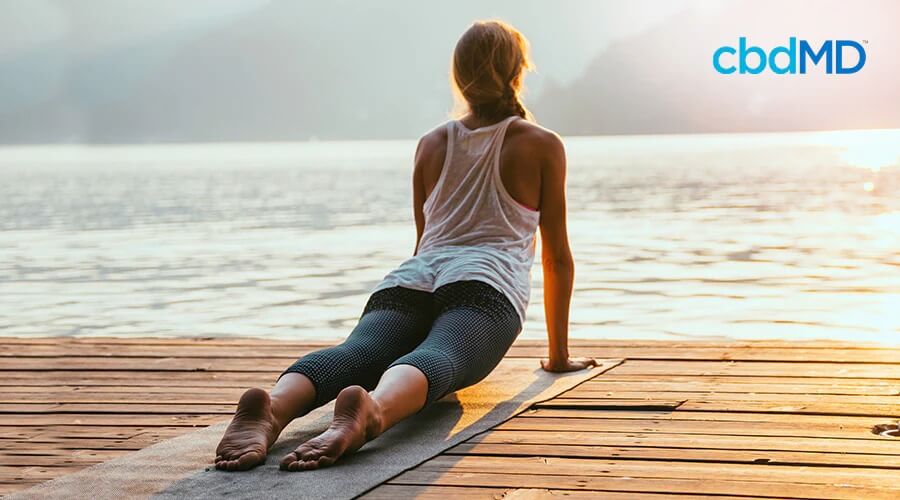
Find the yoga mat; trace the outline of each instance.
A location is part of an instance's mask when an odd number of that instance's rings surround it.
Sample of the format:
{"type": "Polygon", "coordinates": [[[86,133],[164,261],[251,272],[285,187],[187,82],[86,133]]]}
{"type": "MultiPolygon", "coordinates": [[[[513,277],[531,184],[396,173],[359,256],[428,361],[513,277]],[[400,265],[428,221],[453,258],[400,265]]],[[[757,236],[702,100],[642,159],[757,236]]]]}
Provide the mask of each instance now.
{"type": "Polygon", "coordinates": [[[227,425],[227,420],[197,431],[164,441],[144,449],[35,486],[16,494],[10,498],[32,499],[153,497],[163,499],[200,498],[294,498],[335,500],[355,497],[404,471],[477,434],[493,427],[528,408],[532,404],[549,399],[619,364],[622,360],[599,360],[597,368],[564,374],[552,374],[541,370],[536,359],[507,358],[485,379],[477,384],[447,396],[416,415],[402,422],[331,467],[312,471],[285,472],[278,469],[281,458],[306,440],[324,431],[329,425],[333,411],[333,403],[322,407],[290,424],[270,452],[265,464],[246,472],[226,472],[215,470],[211,464],[215,449],[227,425]]]}

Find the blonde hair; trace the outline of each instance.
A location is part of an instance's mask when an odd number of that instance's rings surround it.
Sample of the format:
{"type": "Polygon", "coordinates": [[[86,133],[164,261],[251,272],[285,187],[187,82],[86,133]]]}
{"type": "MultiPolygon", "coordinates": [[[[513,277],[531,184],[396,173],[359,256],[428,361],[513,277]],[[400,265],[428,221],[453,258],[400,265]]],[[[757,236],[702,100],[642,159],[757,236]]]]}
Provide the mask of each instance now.
{"type": "Polygon", "coordinates": [[[529,45],[527,39],[511,25],[501,21],[477,21],[460,37],[453,54],[451,68],[451,84],[459,104],[464,103],[467,111],[482,120],[493,121],[515,115],[531,120],[532,116],[522,103],[520,96],[523,86],[524,72],[533,68],[529,55],[529,45]]]}

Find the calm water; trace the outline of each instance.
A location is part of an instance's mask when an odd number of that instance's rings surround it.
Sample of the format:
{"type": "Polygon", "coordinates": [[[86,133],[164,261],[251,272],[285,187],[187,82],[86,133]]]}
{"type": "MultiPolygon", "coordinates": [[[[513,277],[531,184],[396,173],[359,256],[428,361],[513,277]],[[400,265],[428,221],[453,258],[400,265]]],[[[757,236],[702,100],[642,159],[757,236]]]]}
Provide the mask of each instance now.
{"type": "MultiPolygon", "coordinates": [[[[414,242],[409,189],[413,142],[299,144],[0,148],[0,335],[253,336],[272,338],[335,338],[349,333],[371,289],[388,270],[410,255],[414,242]]],[[[900,343],[900,130],[879,132],[568,139],[570,231],[578,269],[571,324],[573,337],[710,339],[731,338],[832,338],[900,343]]],[[[523,336],[543,336],[541,272],[535,267],[532,302],[523,336]]]]}

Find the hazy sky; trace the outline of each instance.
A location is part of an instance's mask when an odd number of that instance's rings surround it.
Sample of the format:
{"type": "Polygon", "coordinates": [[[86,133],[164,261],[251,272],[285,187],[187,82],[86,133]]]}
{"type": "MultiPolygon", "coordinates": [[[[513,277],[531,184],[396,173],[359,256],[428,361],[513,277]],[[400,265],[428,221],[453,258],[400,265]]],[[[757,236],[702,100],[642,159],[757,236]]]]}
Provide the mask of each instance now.
{"type": "Polygon", "coordinates": [[[451,106],[447,81],[448,58],[458,36],[474,19],[498,17],[512,22],[530,38],[538,72],[529,76],[527,100],[540,121],[567,134],[689,132],[900,127],[900,38],[894,24],[900,16],[900,1],[650,1],[607,2],[590,0],[560,2],[515,0],[438,2],[400,1],[132,0],[0,0],[0,143],[106,142],[121,143],[253,140],[303,140],[313,138],[413,138],[446,118],[451,106]],[[856,75],[756,76],[725,77],[712,71],[711,54],[720,44],[735,44],[741,34],[768,48],[795,36],[818,42],[836,37],[867,41],[868,65],[856,75]]]}

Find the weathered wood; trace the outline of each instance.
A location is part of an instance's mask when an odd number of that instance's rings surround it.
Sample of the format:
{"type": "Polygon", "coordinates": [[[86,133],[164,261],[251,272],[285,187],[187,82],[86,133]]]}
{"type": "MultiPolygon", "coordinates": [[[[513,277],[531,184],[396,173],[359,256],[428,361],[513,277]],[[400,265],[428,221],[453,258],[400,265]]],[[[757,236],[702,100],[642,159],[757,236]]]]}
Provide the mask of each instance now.
{"type": "Polygon", "coordinates": [[[573,420],[590,419],[631,419],[665,421],[673,420],[702,421],[713,422],[715,426],[720,422],[756,422],[789,423],[799,428],[817,424],[830,425],[836,427],[870,427],[878,423],[883,423],[889,419],[874,417],[844,416],[796,415],[769,414],[745,412],[689,412],[685,411],[665,412],[613,411],[570,410],[565,411],[533,408],[522,413],[518,417],[551,418],[565,418],[573,420]]]}
{"type": "MultiPolygon", "coordinates": [[[[773,386],[773,389],[781,389],[785,386],[803,385],[824,386],[870,386],[900,388],[900,381],[894,379],[862,378],[844,377],[840,378],[832,377],[780,376],[755,375],[751,376],[732,375],[672,374],[663,377],[653,374],[615,374],[607,372],[602,378],[595,378],[584,383],[586,385],[598,383],[610,383],[621,382],[632,383],[651,382],[669,384],[690,383],[713,384],[760,384],[773,386]]],[[[797,366],[799,372],[801,367],[797,366]]]]}
{"type": "MultiPolygon", "coordinates": [[[[756,450],[817,452],[823,454],[879,454],[896,457],[900,454],[897,442],[890,439],[860,439],[825,437],[795,437],[747,435],[707,434],[700,435],[671,432],[657,432],[653,433],[633,432],[628,433],[596,431],[516,431],[496,429],[470,439],[468,443],[521,444],[549,445],[544,449],[548,453],[552,453],[552,444],[569,445],[638,446],[672,448],[696,448],[742,450],[756,450]]],[[[894,464],[900,469],[900,463],[894,464]]]]}
{"type": "Polygon", "coordinates": [[[32,480],[43,481],[82,469],[87,465],[74,465],[69,467],[54,467],[40,466],[28,467],[0,466],[0,483],[6,482],[23,480],[28,481],[32,480]]]}
{"type": "Polygon", "coordinates": [[[885,439],[870,432],[871,427],[850,430],[837,427],[820,426],[812,427],[789,426],[782,423],[758,422],[720,422],[698,421],[661,421],[611,420],[593,421],[584,423],[566,422],[543,422],[539,425],[524,425],[519,422],[507,422],[497,429],[512,430],[542,430],[587,432],[599,428],[605,431],[626,433],[633,432],[653,433],[664,432],[687,434],[766,436],[801,437],[814,437],[821,435],[838,438],[885,439]]]}
{"type": "Polygon", "coordinates": [[[24,401],[31,403],[40,403],[123,404],[201,404],[234,405],[245,388],[208,388],[202,391],[195,387],[193,391],[159,391],[157,387],[152,391],[95,391],[89,388],[84,390],[33,392],[6,392],[0,393],[0,403],[14,404],[24,401]]]}
{"type": "MultiPolygon", "coordinates": [[[[462,454],[509,456],[546,456],[580,458],[619,459],[637,460],[641,459],[676,462],[684,461],[717,463],[722,462],[756,464],[816,466],[822,465],[837,466],[859,466],[889,469],[900,469],[896,455],[836,453],[825,453],[797,451],[727,449],[683,447],[673,448],[646,446],[617,446],[568,444],[474,443],[466,442],[446,451],[447,455],[462,454]]],[[[900,473],[900,471],[894,470],[888,474],[900,473]]]]}
{"type": "Polygon", "coordinates": [[[191,427],[204,427],[228,418],[221,415],[167,415],[150,415],[137,413],[131,414],[109,415],[89,413],[81,414],[30,414],[0,415],[0,427],[6,426],[19,427],[59,425],[76,426],[80,425],[117,427],[134,425],[167,427],[168,426],[191,427]]]}
{"type": "MultiPolygon", "coordinates": [[[[890,423],[900,397],[900,350],[843,342],[715,342],[574,340],[572,354],[629,358],[624,364],[455,447],[371,491],[367,498],[395,497],[532,499],[539,498],[658,498],[669,495],[690,498],[896,498],[900,492],[894,480],[900,464],[900,440],[871,433],[873,425],[890,423]]],[[[285,366],[304,353],[337,343],[248,339],[198,339],[39,338],[0,340],[0,495],[85,467],[219,421],[227,420],[239,395],[249,386],[270,387],[285,366]]],[[[521,339],[509,350],[509,357],[536,358],[546,355],[544,342],[521,339]]]]}
{"type": "Polygon", "coordinates": [[[54,453],[50,450],[38,452],[14,454],[6,453],[0,453],[0,466],[31,467],[66,467],[91,465],[109,460],[122,455],[122,451],[114,450],[93,450],[67,450],[63,453],[59,452],[54,453]]]}
{"type": "Polygon", "coordinates": [[[551,400],[534,405],[535,408],[573,408],[586,407],[596,410],[621,410],[644,411],[669,411],[674,410],[682,404],[685,400],[650,398],[643,399],[618,399],[614,398],[594,399],[566,398],[555,398],[551,400]]]}
{"type": "MultiPolygon", "coordinates": [[[[382,484],[359,498],[367,500],[393,500],[402,499],[433,500],[444,500],[448,498],[506,500],[558,500],[562,498],[569,500],[597,500],[597,492],[540,488],[490,488],[455,486],[412,485],[398,484],[382,484]]],[[[627,500],[636,499],[659,500],[661,495],[653,493],[621,492],[607,491],[602,494],[602,499],[615,500],[627,500]]],[[[678,495],[680,500],[745,500],[766,497],[738,496],[678,495]]]]}
{"type": "Polygon", "coordinates": [[[106,426],[76,425],[52,425],[50,426],[33,426],[17,428],[11,427],[0,427],[0,439],[19,439],[32,438],[37,439],[54,436],[67,437],[81,437],[98,439],[103,438],[126,438],[148,433],[157,433],[169,431],[174,432],[182,432],[181,427],[150,427],[130,425],[124,425],[112,427],[106,426]]]}
{"type": "Polygon", "coordinates": [[[199,403],[195,404],[173,403],[152,404],[125,402],[123,403],[105,403],[101,404],[91,403],[34,403],[0,404],[0,414],[134,414],[157,415],[171,414],[224,415],[232,415],[235,410],[235,404],[207,404],[199,403]]]}
{"type": "Polygon", "coordinates": [[[735,361],[731,362],[705,361],[667,361],[629,360],[612,370],[614,375],[655,375],[667,377],[673,375],[693,375],[716,376],[726,375],[753,376],[772,376],[850,378],[900,379],[900,364],[874,363],[870,364],[828,363],[754,362],[735,361]]]}
{"type": "Polygon", "coordinates": [[[0,366],[0,371],[43,371],[52,366],[53,370],[90,371],[129,371],[138,374],[142,372],[162,372],[171,371],[238,372],[281,371],[291,363],[281,359],[274,359],[267,357],[256,358],[154,357],[126,357],[84,356],[75,358],[69,357],[28,357],[4,358],[0,366]]]}
{"type": "MultiPolygon", "coordinates": [[[[794,403],[790,400],[776,401],[720,400],[716,401],[694,400],[687,399],[672,407],[684,411],[717,411],[769,413],[873,416],[900,417],[900,404],[845,404],[824,402],[794,403]]],[[[587,399],[561,397],[534,406],[538,408],[584,408],[599,409],[632,408],[641,407],[641,400],[587,399]]],[[[647,410],[666,406],[666,401],[654,400],[646,400],[647,410]]]]}
{"type": "Polygon", "coordinates": [[[272,385],[276,380],[279,372],[273,371],[243,372],[233,372],[187,371],[139,372],[123,370],[115,371],[71,370],[44,370],[31,372],[14,372],[3,373],[0,377],[0,385],[25,386],[56,386],[70,384],[74,381],[78,381],[78,385],[85,386],[97,385],[104,386],[162,386],[171,385],[182,386],[190,384],[201,385],[221,385],[232,387],[238,385],[245,387],[254,384],[272,385]]]}
{"type": "Polygon", "coordinates": [[[659,391],[599,391],[587,388],[583,385],[558,396],[565,398],[588,399],[597,399],[610,398],[620,400],[642,400],[668,398],[683,400],[725,401],[753,401],[757,402],[772,401],[799,403],[809,402],[854,405],[865,405],[869,404],[882,405],[900,404],[900,396],[841,395],[803,394],[762,394],[750,392],[746,393],[720,393],[714,390],[689,392],[673,391],[667,392],[661,395],[659,391]]]}
{"type": "Polygon", "coordinates": [[[169,437],[173,437],[182,434],[183,430],[179,433],[161,434],[149,434],[145,436],[139,436],[118,439],[100,438],[46,438],[42,437],[28,440],[3,440],[2,443],[9,454],[31,452],[37,453],[60,452],[70,452],[74,451],[83,452],[93,450],[117,450],[136,451],[169,437]]]}
{"type": "MultiPolygon", "coordinates": [[[[746,381],[738,382],[720,382],[713,380],[697,380],[674,382],[622,381],[609,381],[602,377],[597,377],[580,385],[577,392],[596,392],[623,398],[625,393],[647,391],[659,397],[674,397],[674,394],[688,392],[726,394],[769,394],[783,397],[788,394],[797,395],[854,395],[877,396],[900,396],[900,382],[891,385],[841,384],[785,383],[779,384],[746,382],[751,377],[743,377],[746,381]]],[[[566,394],[571,396],[577,391],[573,391],[566,394]]],[[[598,394],[590,397],[600,397],[598,394]]]]}
{"type": "Polygon", "coordinates": [[[763,401],[720,401],[688,400],[678,408],[685,411],[693,410],[698,411],[731,411],[764,412],[795,414],[846,415],[871,416],[881,416],[891,418],[900,418],[900,404],[861,404],[821,403],[813,402],[796,404],[790,401],[777,402],[763,401]]]}
{"type": "MultiPolygon", "coordinates": [[[[494,429],[518,430],[575,431],[589,432],[593,430],[624,432],[676,432],[686,434],[703,434],[765,436],[769,435],[807,437],[850,437],[860,439],[889,439],[872,433],[871,429],[879,423],[891,422],[891,419],[870,419],[866,424],[862,423],[848,425],[837,422],[810,423],[783,421],[737,420],[683,420],[663,418],[643,419],[639,416],[618,419],[612,418],[596,419],[569,417],[565,412],[578,410],[556,410],[560,417],[537,418],[515,418],[499,425],[494,429]]],[[[584,414],[594,410],[583,410],[584,414]]],[[[694,412],[675,412],[674,413],[692,413],[694,412]]],[[[833,417],[837,419],[849,417],[833,417]]]]}
{"type": "Polygon", "coordinates": [[[861,498],[881,500],[896,500],[898,493],[897,489],[841,484],[808,484],[789,482],[726,480],[706,478],[666,478],[635,476],[583,476],[540,474],[511,474],[484,472],[471,472],[415,470],[405,472],[387,484],[415,485],[557,489],[602,492],[601,499],[609,492],[663,493],[668,495],[699,494],[716,495],[715,500],[721,495],[745,495],[775,498],[857,500],[861,498]]]}
{"type": "Polygon", "coordinates": [[[509,499],[508,493],[514,491],[513,489],[503,488],[452,487],[433,486],[395,485],[383,484],[358,498],[369,500],[393,500],[402,499],[433,500],[444,500],[448,498],[462,498],[478,500],[497,500],[503,498],[509,499]]]}
{"type": "Polygon", "coordinates": [[[59,385],[61,386],[6,386],[0,389],[0,397],[11,398],[20,398],[16,401],[29,400],[35,398],[52,397],[56,395],[67,396],[76,396],[80,394],[93,394],[101,397],[112,394],[108,397],[124,398],[138,396],[145,394],[153,394],[155,398],[160,395],[175,397],[199,393],[211,395],[241,393],[247,389],[244,385],[231,387],[223,386],[200,386],[194,385],[166,386],[159,385],[153,386],[109,386],[59,385]]]}
{"type": "Polygon", "coordinates": [[[768,465],[764,466],[726,463],[672,462],[644,460],[619,460],[552,457],[523,457],[464,455],[460,456],[440,455],[414,468],[419,471],[488,473],[525,475],[534,474],[548,474],[579,477],[596,476],[618,476],[652,478],[676,478],[681,479],[702,478],[723,480],[770,481],[827,485],[852,483],[862,486],[893,490],[900,496],[900,485],[893,474],[875,468],[808,467],[768,465]]]}

